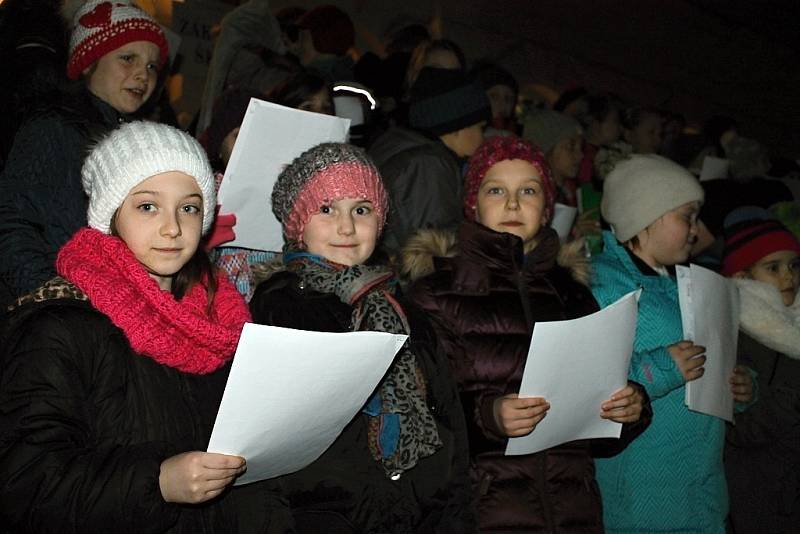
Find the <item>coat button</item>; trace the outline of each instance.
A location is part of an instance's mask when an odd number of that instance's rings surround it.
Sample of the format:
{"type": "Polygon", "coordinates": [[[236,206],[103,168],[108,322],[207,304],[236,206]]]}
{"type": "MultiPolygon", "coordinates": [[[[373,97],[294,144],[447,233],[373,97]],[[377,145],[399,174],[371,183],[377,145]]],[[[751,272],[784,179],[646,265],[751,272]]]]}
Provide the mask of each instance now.
{"type": "Polygon", "coordinates": [[[402,471],[392,471],[389,476],[390,480],[395,481],[399,481],[402,475],[402,471]]]}
{"type": "Polygon", "coordinates": [[[429,411],[433,414],[437,412],[437,408],[436,405],[431,404],[428,408],[429,408],[429,411]]]}

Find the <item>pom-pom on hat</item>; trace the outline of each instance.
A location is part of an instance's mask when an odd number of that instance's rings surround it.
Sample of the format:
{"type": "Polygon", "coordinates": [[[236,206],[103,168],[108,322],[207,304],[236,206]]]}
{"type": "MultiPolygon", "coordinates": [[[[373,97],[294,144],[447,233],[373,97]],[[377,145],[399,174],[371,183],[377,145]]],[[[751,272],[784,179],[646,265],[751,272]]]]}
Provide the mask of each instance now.
{"type": "Polygon", "coordinates": [[[198,142],[186,133],[167,125],[152,122],[138,121],[122,125],[96,144],[87,157],[82,168],[82,185],[89,198],[88,219],[89,226],[109,235],[112,217],[132,189],[146,179],[165,172],[178,171],[193,177],[201,190],[203,199],[203,234],[208,231],[213,221],[216,202],[213,174],[205,152],[198,142]]]}
{"type": "Polygon", "coordinates": [[[555,145],[563,139],[582,134],[582,129],[577,120],[565,114],[551,110],[542,110],[530,116],[524,121],[523,137],[538,145],[544,153],[548,153],[555,145]]]}
{"type": "Polygon", "coordinates": [[[430,67],[425,67],[420,72],[410,91],[409,114],[409,125],[414,129],[438,136],[454,132],[481,122],[491,120],[491,107],[485,92],[479,83],[459,70],[430,67]]]}
{"type": "Polygon", "coordinates": [[[69,49],[69,58],[67,66],[67,76],[73,80],[77,79],[82,71],[89,67],[104,55],[131,42],[148,41],[157,45],[160,50],[160,65],[165,65],[168,55],[168,44],[164,33],[158,23],[149,15],[139,8],[131,4],[129,0],[89,0],[77,11],[74,17],[69,49]]]}
{"type": "Polygon", "coordinates": [[[272,194],[272,211],[282,224],[285,237],[288,241],[301,243],[305,226],[311,217],[323,206],[345,198],[358,198],[371,201],[378,217],[378,231],[380,235],[385,222],[388,206],[388,197],[377,169],[362,149],[345,143],[323,143],[304,152],[282,171],[275,184],[272,194]]]}
{"type": "Polygon", "coordinates": [[[509,136],[497,136],[486,139],[470,158],[464,184],[464,214],[467,220],[475,220],[478,192],[485,176],[492,166],[502,161],[517,159],[523,160],[533,165],[541,178],[545,197],[545,214],[547,221],[551,219],[553,213],[555,200],[555,187],[549,166],[541,150],[529,141],[509,136]]]}
{"type": "Polygon", "coordinates": [[[651,154],[645,155],[636,154],[618,163],[605,179],[600,211],[610,225],[617,239],[621,242],[627,242],[664,214],[689,202],[704,202],[704,192],[697,179],[683,167],[663,157],[651,154]]]}
{"type": "Polygon", "coordinates": [[[773,219],[752,219],[738,222],[725,228],[725,242],[722,266],[722,275],[731,276],[738,272],[747,270],[764,257],[776,252],[788,250],[800,254],[800,243],[790,231],[778,221],[773,219]]]}

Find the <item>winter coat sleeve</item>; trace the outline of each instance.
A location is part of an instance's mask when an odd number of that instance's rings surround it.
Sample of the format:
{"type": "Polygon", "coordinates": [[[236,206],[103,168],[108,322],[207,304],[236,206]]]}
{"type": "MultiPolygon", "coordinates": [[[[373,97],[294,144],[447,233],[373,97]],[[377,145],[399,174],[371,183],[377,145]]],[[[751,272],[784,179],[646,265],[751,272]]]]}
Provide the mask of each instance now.
{"type": "MultiPolygon", "coordinates": [[[[457,384],[460,365],[469,365],[470,358],[462,342],[455,333],[455,329],[449,325],[447,315],[440,307],[436,297],[432,294],[425,279],[413,285],[410,291],[410,296],[418,306],[426,312],[448,359],[450,368],[454,374],[457,384]]],[[[464,414],[470,443],[482,443],[487,439],[498,442],[506,439],[500,432],[494,419],[493,408],[495,399],[507,393],[499,389],[487,387],[476,391],[465,391],[460,389],[460,399],[464,414]],[[473,439],[479,435],[481,439],[473,439]]],[[[474,454],[481,451],[471,451],[474,454]]]]}
{"type": "Polygon", "coordinates": [[[103,358],[114,341],[89,312],[69,322],[59,313],[44,311],[22,324],[14,337],[3,350],[0,380],[0,518],[15,531],[36,532],[124,532],[153,533],[165,531],[178,520],[180,508],[163,500],[158,486],[161,461],[174,453],[166,443],[152,442],[124,444],[93,433],[93,406],[89,401],[91,389],[109,366],[103,358]]]}
{"type": "Polygon", "coordinates": [[[381,173],[385,180],[390,199],[391,209],[384,242],[388,250],[398,250],[412,234],[421,229],[455,229],[462,220],[461,192],[459,171],[453,162],[441,156],[428,152],[421,152],[412,157],[407,154],[391,159],[381,166],[381,173]]]}
{"type": "Polygon", "coordinates": [[[76,128],[55,117],[42,117],[27,122],[18,131],[6,166],[0,176],[0,297],[4,304],[44,283],[55,274],[55,253],[86,220],[85,203],[81,186],[80,172],[85,140],[76,128]]]}
{"type": "Polygon", "coordinates": [[[453,439],[450,471],[452,475],[448,498],[435,525],[433,520],[429,521],[433,530],[442,533],[463,533],[474,532],[477,524],[476,513],[472,504],[473,496],[469,474],[470,458],[466,424],[455,381],[435,330],[429,326],[429,321],[422,321],[420,313],[416,312],[408,315],[416,319],[410,324],[415,336],[415,346],[422,344],[429,348],[426,352],[431,356],[423,368],[431,390],[429,397],[432,401],[432,412],[439,423],[451,431],[453,439]]]}

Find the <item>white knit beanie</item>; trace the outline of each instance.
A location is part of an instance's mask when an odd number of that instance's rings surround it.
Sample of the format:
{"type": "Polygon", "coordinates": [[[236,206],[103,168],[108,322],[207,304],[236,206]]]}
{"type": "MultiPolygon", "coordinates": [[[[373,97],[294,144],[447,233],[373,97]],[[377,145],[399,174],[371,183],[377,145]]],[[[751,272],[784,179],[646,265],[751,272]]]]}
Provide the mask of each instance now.
{"type": "Polygon", "coordinates": [[[186,133],[167,125],[152,122],[139,121],[124,124],[97,143],[87,157],[82,168],[82,185],[89,198],[88,219],[89,226],[109,235],[112,217],[132,189],[141,182],[158,174],[174,171],[185,173],[195,179],[202,193],[203,201],[203,234],[208,231],[213,221],[216,204],[214,178],[205,152],[198,142],[186,133]]]}
{"type": "Polygon", "coordinates": [[[635,155],[618,163],[605,179],[601,207],[602,215],[609,223],[617,239],[624,243],[632,238],[664,214],[687,203],[696,201],[702,203],[704,199],[704,192],[697,179],[683,167],[661,156],[649,155],[635,155]]]}

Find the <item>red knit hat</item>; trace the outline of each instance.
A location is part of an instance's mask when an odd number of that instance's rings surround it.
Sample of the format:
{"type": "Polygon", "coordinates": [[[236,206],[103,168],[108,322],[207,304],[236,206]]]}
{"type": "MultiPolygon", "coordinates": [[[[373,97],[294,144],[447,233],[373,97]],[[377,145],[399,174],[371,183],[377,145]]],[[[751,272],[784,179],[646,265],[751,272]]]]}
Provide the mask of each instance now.
{"type": "Polygon", "coordinates": [[[545,197],[545,215],[548,222],[551,218],[553,213],[555,201],[555,188],[550,169],[543,154],[540,149],[528,141],[514,137],[506,136],[496,136],[485,140],[470,158],[464,185],[464,214],[467,220],[474,220],[477,206],[478,191],[485,176],[491,167],[500,162],[507,160],[519,159],[526,161],[534,166],[542,180],[545,197]]]}
{"type": "Polygon", "coordinates": [[[777,220],[763,220],[744,221],[730,228],[726,233],[722,272],[723,276],[730,276],[736,273],[747,269],[766,256],[779,251],[793,251],[800,255],[800,241],[777,220]]]}
{"type": "Polygon", "coordinates": [[[157,45],[160,50],[160,65],[165,65],[168,55],[168,46],[165,35],[157,22],[145,12],[130,3],[130,0],[90,0],[77,11],[74,18],[70,44],[67,71],[68,78],[74,80],[78,78],[80,73],[108,53],[131,42],[148,41],[157,45]]]}

